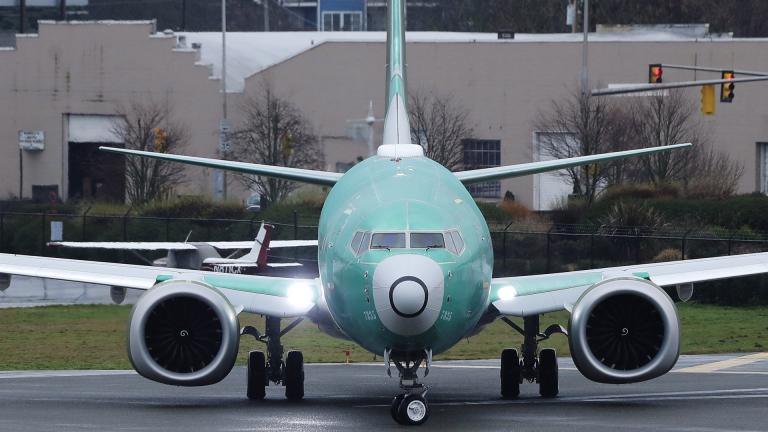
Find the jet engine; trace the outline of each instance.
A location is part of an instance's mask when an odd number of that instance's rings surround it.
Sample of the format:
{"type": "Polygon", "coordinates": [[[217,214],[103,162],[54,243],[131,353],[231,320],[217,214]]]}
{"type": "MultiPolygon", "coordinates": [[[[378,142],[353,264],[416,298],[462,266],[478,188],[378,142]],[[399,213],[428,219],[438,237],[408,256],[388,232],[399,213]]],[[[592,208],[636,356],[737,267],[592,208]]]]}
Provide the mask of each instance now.
{"type": "Polygon", "coordinates": [[[570,320],[569,345],[575,365],[584,376],[596,382],[618,384],[645,381],[667,373],[675,364],[679,355],[680,327],[676,308],[671,298],[659,287],[650,281],[633,277],[618,277],[597,283],[584,292],[573,308],[570,320]]]}
{"type": "Polygon", "coordinates": [[[199,281],[171,280],[157,285],[143,294],[133,308],[129,322],[128,351],[130,360],[137,372],[148,379],[167,384],[185,386],[197,386],[213,384],[222,380],[233,368],[239,348],[239,322],[235,310],[224,296],[214,288],[199,281]]]}

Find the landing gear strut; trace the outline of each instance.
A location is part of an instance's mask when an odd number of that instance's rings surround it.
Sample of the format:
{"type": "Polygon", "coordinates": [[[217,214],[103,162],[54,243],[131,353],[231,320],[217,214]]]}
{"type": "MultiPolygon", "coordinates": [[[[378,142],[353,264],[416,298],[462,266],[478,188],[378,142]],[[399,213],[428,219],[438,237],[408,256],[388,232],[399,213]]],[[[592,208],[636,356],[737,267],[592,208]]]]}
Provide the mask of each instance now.
{"type": "Polygon", "coordinates": [[[500,376],[501,382],[501,394],[503,399],[512,399],[518,397],[520,392],[520,385],[525,380],[539,383],[539,392],[542,397],[549,398],[555,398],[559,392],[557,356],[554,349],[538,349],[538,344],[557,333],[568,334],[560,325],[551,325],[541,334],[539,330],[540,322],[538,315],[524,317],[523,329],[506,317],[502,317],[502,320],[523,335],[524,339],[521,348],[521,356],[518,356],[518,351],[514,349],[506,349],[502,351],[500,376]]]}
{"type": "Polygon", "coordinates": [[[281,330],[280,318],[266,317],[265,334],[261,334],[258,330],[251,326],[244,327],[241,331],[241,335],[252,335],[258,341],[266,344],[267,356],[261,351],[249,351],[247,371],[247,395],[249,399],[256,400],[264,399],[266,395],[265,387],[271,382],[284,385],[286,398],[290,400],[301,400],[304,396],[304,379],[303,354],[299,351],[289,351],[283,363],[283,356],[284,348],[281,343],[281,337],[291,330],[303,320],[299,318],[285,328],[281,330]]]}
{"type": "MultiPolygon", "coordinates": [[[[430,410],[429,405],[426,399],[426,394],[428,390],[424,385],[418,382],[417,370],[425,360],[426,366],[424,376],[428,375],[432,359],[431,350],[426,350],[424,358],[419,358],[414,360],[394,361],[396,367],[399,373],[400,381],[400,386],[404,393],[399,394],[393,399],[390,410],[391,415],[396,422],[403,425],[420,425],[426,422],[430,414],[430,410]]],[[[390,362],[390,350],[386,350],[384,354],[385,362],[387,366],[387,372],[391,377],[390,362]]]]}

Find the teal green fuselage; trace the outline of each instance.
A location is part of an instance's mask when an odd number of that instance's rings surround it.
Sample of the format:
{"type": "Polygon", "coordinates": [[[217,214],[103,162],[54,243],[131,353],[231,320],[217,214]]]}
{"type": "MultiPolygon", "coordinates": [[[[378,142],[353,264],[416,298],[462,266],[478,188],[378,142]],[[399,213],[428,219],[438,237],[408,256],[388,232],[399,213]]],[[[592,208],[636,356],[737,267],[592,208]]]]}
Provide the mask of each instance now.
{"type": "MultiPolygon", "coordinates": [[[[474,330],[488,307],[493,258],[490,235],[484,218],[466,188],[443,166],[425,157],[405,158],[397,161],[384,157],[374,156],[358,164],[343,176],[330,192],[322,211],[319,226],[319,250],[320,276],[326,303],[334,321],[345,334],[364,348],[380,355],[387,349],[405,356],[429,349],[435,354],[445,351],[474,330]],[[399,254],[427,256],[439,265],[444,286],[437,319],[426,329],[415,334],[399,334],[388,329],[379,315],[384,305],[377,305],[373,292],[373,276],[379,262],[399,254]],[[445,232],[458,229],[465,245],[459,255],[444,248],[413,248],[371,249],[357,255],[351,245],[356,232],[445,232]]],[[[403,276],[408,276],[408,270],[404,269],[403,276]]]]}

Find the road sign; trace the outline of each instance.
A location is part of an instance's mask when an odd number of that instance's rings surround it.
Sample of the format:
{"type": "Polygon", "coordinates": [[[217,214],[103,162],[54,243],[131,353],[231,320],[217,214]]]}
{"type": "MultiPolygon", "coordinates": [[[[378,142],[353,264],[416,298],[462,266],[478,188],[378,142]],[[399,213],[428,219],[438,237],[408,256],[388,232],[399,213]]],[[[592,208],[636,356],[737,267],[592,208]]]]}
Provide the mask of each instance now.
{"type": "Polygon", "coordinates": [[[31,151],[40,151],[44,150],[45,144],[45,135],[44,131],[19,131],[18,138],[19,142],[19,146],[22,150],[31,151]]]}

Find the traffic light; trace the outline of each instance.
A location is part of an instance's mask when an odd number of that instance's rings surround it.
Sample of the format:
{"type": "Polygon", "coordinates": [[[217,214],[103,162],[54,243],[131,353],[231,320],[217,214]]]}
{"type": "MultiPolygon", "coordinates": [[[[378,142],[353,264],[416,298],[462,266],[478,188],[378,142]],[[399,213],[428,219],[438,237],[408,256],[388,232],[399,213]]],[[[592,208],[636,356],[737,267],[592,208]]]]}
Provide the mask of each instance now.
{"type": "Polygon", "coordinates": [[[703,85],[701,91],[701,112],[705,115],[715,115],[715,94],[714,85],[703,85]]]}
{"type": "Polygon", "coordinates": [[[154,150],[157,152],[165,152],[167,144],[167,133],[161,128],[157,127],[153,129],[154,139],[153,138],[154,150]]]}
{"type": "MultiPolygon", "coordinates": [[[[734,97],[734,83],[723,83],[721,86],[721,90],[720,101],[726,103],[731,103],[734,97]]],[[[722,79],[726,79],[731,80],[735,78],[735,75],[733,71],[722,71],[722,79]]]]}
{"type": "Polygon", "coordinates": [[[659,84],[663,82],[663,69],[661,64],[650,64],[649,67],[649,84],[659,84]]]}

